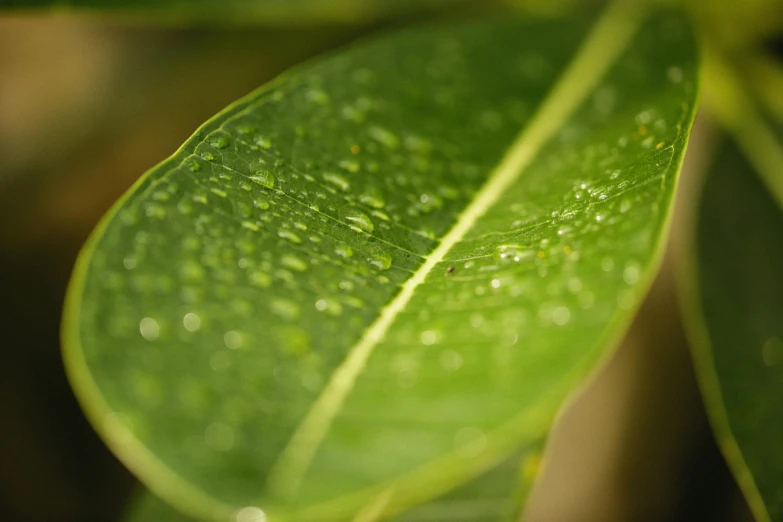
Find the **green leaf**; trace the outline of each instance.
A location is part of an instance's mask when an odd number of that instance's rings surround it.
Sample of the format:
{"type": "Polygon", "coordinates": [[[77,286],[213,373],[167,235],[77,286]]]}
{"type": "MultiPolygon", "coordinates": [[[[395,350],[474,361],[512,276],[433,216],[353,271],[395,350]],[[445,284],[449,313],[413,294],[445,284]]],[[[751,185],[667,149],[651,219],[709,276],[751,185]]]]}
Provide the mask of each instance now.
{"type": "Polygon", "coordinates": [[[769,124],[730,67],[713,52],[706,68],[714,88],[705,93],[710,108],[731,135],[721,146],[706,180],[694,225],[695,236],[680,281],[692,351],[703,396],[719,444],[758,521],[783,521],[783,455],[780,442],[783,438],[783,306],[783,226],[781,170],[783,163],[783,128],[769,124]]]}
{"type": "Polygon", "coordinates": [[[783,474],[783,454],[780,442],[783,438],[783,298],[783,213],[734,143],[730,142],[723,145],[706,182],[698,212],[694,265],[683,279],[684,293],[693,315],[688,318],[696,368],[709,414],[719,443],[758,521],[783,521],[783,490],[780,485],[783,474]]]}
{"type": "Polygon", "coordinates": [[[0,4],[0,9],[36,11],[44,9],[68,12],[92,12],[135,17],[153,17],[157,20],[189,20],[206,21],[212,23],[216,21],[280,23],[306,23],[316,21],[353,22],[366,22],[423,10],[465,4],[467,0],[253,0],[38,0],[3,0],[0,4]]]}
{"type": "Polygon", "coordinates": [[[205,124],[175,155],[143,176],[100,224],[80,256],[68,294],[63,325],[65,359],[71,381],[89,417],[111,448],[154,492],[192,516],[218,519],[266,514],[269,520],[365,520],[393,514],[459,487],[544,437],[560,404],[622,334],[658,267],[675,183],[693,117],[696,92],[695,44],[685,20],[675,13],[636,18],[615,5],[594,23],[585,19],[523,19],[507,15],[408,30],[372,41],[294,70],[235,104],[205,124]]]}
{"type": "MultiPolygon", "coordinates": [[[[393,518],[394,522],[473,522],[477,520],[484,522],[510,522],[518,520],[521,505],[538,470],[540,463],[540,449],[538,444],[516,453],[488,472],[434,500],[418,505],[393,518]]],[[[129,504],[122,519],[123,522],[189,522],[195,520],[181,514],[150,492],[142,489],[137,493],[129,504]]]]}

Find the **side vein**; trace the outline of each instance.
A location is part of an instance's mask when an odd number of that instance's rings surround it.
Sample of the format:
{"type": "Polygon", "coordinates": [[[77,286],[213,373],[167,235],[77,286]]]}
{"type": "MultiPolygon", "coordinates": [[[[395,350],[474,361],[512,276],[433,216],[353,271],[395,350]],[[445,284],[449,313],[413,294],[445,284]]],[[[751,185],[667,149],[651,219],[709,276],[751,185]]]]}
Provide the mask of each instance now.
{"type": "Polygon", "coordinates": [[[441,262],[452,247],[463,239],[475,224],[517,179],[542,147],[568,119],[598,83],[627,45],[635,33],[641,17],[632,13],[622,1],[618,0],[609,6],[596,23],[585,41],[554,86],[526,128],[521,131],[502,160],[489,176],[486,183],[458,218],[455,224],[421,266],[403,286],[401,291],[384,309],[349,352],[345,360],[335,371],[321,394],[316,400],[294,433],[270,472],[267,485],[271,493],[282,500],[295,495],[322,441],[373,350],[382,340],[399,313],[404,310],[418,288],[437,264],[441,262]]]}

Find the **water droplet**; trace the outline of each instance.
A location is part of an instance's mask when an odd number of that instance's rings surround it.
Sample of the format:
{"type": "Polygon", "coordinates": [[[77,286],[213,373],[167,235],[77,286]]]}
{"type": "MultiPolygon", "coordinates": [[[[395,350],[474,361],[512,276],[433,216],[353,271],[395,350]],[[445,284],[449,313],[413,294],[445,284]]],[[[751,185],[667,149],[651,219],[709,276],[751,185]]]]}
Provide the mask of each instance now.
{"type": "Polygon", "coordinates": [[[518,262],[533,257],[535,251],[522,245],[516,244],[509,244],[507,245],[501,245],[496,248],[493,256],[498,260],[506,262],[518,262]]]}
{"type": "Polygon", "coordinates": [[[340,244],[335,249],[335,253],[342,258],[347,259],[353,256],[353,251],[350,246],[344,244],[340,244]]]}
{"type": "Polygon", "coordinates": [[[207,151],[205,151],[200,154],[201,158],[207,161],[213,161],[215,158],[215,156],[211,153],[207,151]]]}
{"type": "Polygon", "coordinates": [[[368,259],[371,265],[382,270],[386,270],[390,268],[392,264],[392,259],[391,255],[383,251],[380,250],[373,253],[368,259]]]}
{"type": "Polygon", "coordinates": [[[260,509],[253,506],[248,506],[250,507],[245,507],[237,511],[235,517],[236,522],[267,522],[267,518],[265,513],[260,509]]]}
{"type": "Polygon", "coordinates": [[[200,329],[201,325],[201,318],[196,314],[191,312],[186,314],[183,318],[183,325],[186,330],[190,332],[194,332],[200,329]]]}
{"type": "Polygon", "coordinates": [[[317,310],[322,311],[334,316],[338,316],[342,314],[342,305],[338,302],[333,300],[327,299],[320,299],[316,301],[315,306],[317,310]]]}
{"type": "Polygon", "coordinates": [[[218,149],[223,149],[227,147],[229,143],[227,138],[223,137],[224,136],[220,136],[218,137],[212,138],[209,142],[211,146],[212,146],[218,149]]]}
{"type": "Polygon", "coordinates": [[[210,188],[210,191],[214,194],[222,198],[226,198],[227,194],[224,190],[216,188],[210,188]]]}
{"type": "Polygon", "coordinates": [[[126,269],[130,270],[134,269],[137,265],[137,259],[133,256],[126,256],[123,260],[123,265],[126,269]]]}
{"type": "Polygon", "coordinates": [[[375,191],[368,191],[363,194],[359,196],[359,201],[364,204],[373,208],[378,209],[385,207],[385,202],[379,192],[375,191]]]}
{"type": "Polygon", "coordinates": [[[438,332],[431,330],[426,330],[420,334],[420,339],[423,345],[432,345],[438,342],[439,336],[438,332]]]}
{"type": "Polygon", "coordinates": [[[374,225],[370,219],[366,214],[359,212],[351,212],[345,216],[346,221],[348,221],[350,228],[358,232],[360,231],[368,233],[372,233],[374,229],[374,225]]]}
{"type": "Polygon", "coordinates": [[[347,179],[343,176],[339,174],[330,172],[323,173],[324,180],[336,186],[342,190],[346,191],[350,188],[350,184],[347,179]]]}
{"type": "Polygon", "coordinates": [[[635,264],[629,264],[623,272],[623,278],[626,283],[630,285],[634,284],[639,281],[640,273],[639,267],[635,264]]]}
{"type": "Polygon", "coordinates": [[[300,313],[299,306],[293,301],[285,299],[273,299],[270,303],[270,309],[273,313],[286,320],[294,320],[298,318],[300,313]]]}
{"type": "Polygon", "coordinates": [[[330,103],[330,98],[328,94],[324,91],[319,89],[311,89],[305,94],[307,101],[318,105],[324,106],[330,103]]]}
{"type": "Polygon", "coordinates": [[[249,178],[252,180],[268,189],[273,189],[275,184],[275,179],[273,173],[267,170],[258,170],[249,178]]]}
{"type": "Polygon", "coordinates": [[[234,330],[230,330],[225,333],[223,339],[226,347],[233,350],[241,348],[244,342],[241,332],[234,330]]]}
{"type": "Polygon", "coordinates": [[[352,159],[345,160],[341,160],[338,164],[339,166],[349,172],[354,173],[358,172],[361,166],[358,160],[352,159]]]}
{"type": "Polygon", "coordinates": [[[389,148],[394,149],[399,148],[400,141],[398,137],[390,131],[386,129],[377,126],[369,127],[368,134],[372,138],[389,148]]]}
{"type": "Polygon", "coordinates": [[[160,332],[160,328],[158,323],[155,319],[148,317],[144,317],[139,324],[139,329],[142,336],[145,340],[150,341],[154,341],[159,338],[160,332]]]}
{"type": "Polygon", "coordinates": [[[683,78],[683,72],[681,68],[672,66],[667,69],[667,77],[671,83],[678,84],[682,82],[683,78]]]}
{"type": "Polygon", "coordinates": [[[567,307],[563,306],[558,306],[552,310],[552,321],[557,325],[561,326],[567,324],[570,320],[571,315],[570,311],[567,307]]]}
{"type": "Polygon", "coordinates": [[[309,268],[308,264],[304,261],[292,255],[287,254],[282,256],[280,261],[282,265],[287,268],[300,272],[304,272],[309,268]]]}
{"type": "Polygon", "coordinates": [[[271,277],[266,272],[258,271],[254,271],[248,274],[248,278],[251,285],[261,288],[268,288],[271,284],[271,277]]]}
{"type": "Polygon", "coordinates": [[[286,229],[282,229],[278,231],[278,236],[282,238],[290,241],[296,244],[300,244],[302,241],[298,235],[292,231],[286,229]]]}
{"type": "Polygon", "coordinates": [[[256,145],[257,145],[261,148],[267,150],[271,148],[271,141],[269,138],[260,135],[255,137],[254,141],[256,145]]]}
{"type": "Polygon", "coordinates": [[[194,159],[191,158],[187,160],[186,159],[185,164],[186,168],[192,172],[196,172],[201,171],[202,167],[200,163],[194,159]]]}

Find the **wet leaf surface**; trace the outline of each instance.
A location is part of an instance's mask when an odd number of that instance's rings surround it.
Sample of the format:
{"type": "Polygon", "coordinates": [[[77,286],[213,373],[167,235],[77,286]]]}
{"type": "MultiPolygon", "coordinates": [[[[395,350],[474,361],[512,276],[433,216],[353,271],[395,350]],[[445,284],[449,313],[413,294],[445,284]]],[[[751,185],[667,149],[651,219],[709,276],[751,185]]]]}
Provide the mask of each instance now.
{"type": "Polygon", "coordinates": [[[65,356],[70,378],[89,417],[115,453],[159,496],[192,516],[220,519],[266,516],[270,520],[370,520],[440,496],[478,477],[544,437],[559,406],[623,333],[657,269],[676,179],[693,117],[696,88],[695,45],[682,17],[668,13],[637,20],[615,6],[597,19],[530,19],[502,16],[410,29],[370,41],[298,68],[234,104],[206,124],[172,157],[147,173],[102,221],[83,251],[72,279],[64,320],[65,356]]]}

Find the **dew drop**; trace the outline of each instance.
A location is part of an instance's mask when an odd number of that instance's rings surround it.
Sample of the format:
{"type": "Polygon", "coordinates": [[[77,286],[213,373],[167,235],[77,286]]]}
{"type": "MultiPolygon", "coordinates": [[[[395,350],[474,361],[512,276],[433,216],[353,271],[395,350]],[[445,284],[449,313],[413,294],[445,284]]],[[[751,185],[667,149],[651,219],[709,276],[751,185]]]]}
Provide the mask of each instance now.
{"type": "Polygon", "coordinates": [[[374,229],[374,225],[370,219],[366,214],[359,212],[351,212],[344,217],[349,223],[350,228],[358,232],[372,233],[374,229]]]}
{"type": "Polygon", "coordinates": [[[154,341],[159,338],[160,332],[160,328],[158,323],[155,319],[148,317],[144,317],[139,324],[139,329],[142,336],[145,340],[150,341],[154,341]]]}
{"type": "Polygon", "coordinates": [[[328,94],[324,91],[319,89],[311,89],[305,94],[307,101],[318,105],[324,106],[330,103],[330,98],[328,94]]]}
{"type": "Polygon", "coordinates": [[[197,161],[196,160],[191,158],[192,159],[188,159],[185,163],[186,168],[192,172],[197,172],[201,170],[202,168],[201,164],[197,161]]]}
{"type": "Polygon", "coordinates": [[[671,83],[678,84],[682,82],[683,78],[683,72],[681,68],[672,66],[668,68],[667,73],[668,78],[671,83]]]}
{"type": "Polygon", "coordinates": [[[209,141],[210,145],[218,149],[223,149],[227,147],[229,143],[227,139],[227,138],[221,136],[213,138],[209,141]]]}
{"type": "Polygon", "coordinates": [[[477,313],[472,313],[469,318],[469,322],[472,327],[477,328],[484,324],[484,318],[481,314],[477,313]]]}
{"type": "Polygon", "coordinates": [[[623,272],[623,278],[626,283],[630,285],[634,284],[639,281],[640,273],[639,267],[635,264],[629,264],[623,272]]]}
{"type": "Polygon", "coordinates": [[[258,271],[254,271],[249,273],[248,278],[251,285],[261,288],[268,288],[271,284],[271,278],[266,272],[258,271]]]}
{"type": "Polygon", "coordinates": [[[267,518],[265,513],[260,509],[256,507],[251,506],[245,507],[237,511],[235,517],[236,522],[267,522],[267,518]]]}
{"type": "Polygon", "coordinates": [[[320,299],[316,301],[315,306],[317,310],[322,311],[334,316],[338,316],[342,314],[342,306],[339,302],[329,299],[320,299]]]}
{"type": "Polygon", "coordinates": [[[339,174],[330,172],[327,172],[322,175],[325,181],[334,185],[341,189],[341,190],[346,191],[350,188],[350,184],[347,179],[343,176],[339,174]]]}
{"type": "Polygon", "coordinates": [[[285,267],[295,271],[302,272],[306,271],[309,267],[307,263],[299,258],[289,254],[282,256],[280,260],[281,264],[285,267]]]}
{"type": "Polygon", "coordinates": [[[338,164],[339,166],[349,172],[354,173],[358,172],[360,169],[360,164],[357,160],[353,159],[348,159],[346,160],[341,160],[338,164]]]}
{"type": "Polygon", "coordinates": [[[265,170],[258,170],[249,178],[252,180],[268,189],[273,189],[275,184],[275,180],[274,176],[271,171],[265,170]]]}
{"type": "Polygon", "coordinates": [[[552,321],[557,325],[562,326],[566,324],[570,321],[571,316],[570,311],[567,307],[563,306],[558,306],[552,310],[552,321]]]}
{"type": "Polygon", "coordinates": [[[370,207],[377,209],[383,208],[385,206],[385,202],[380,194],[376,191],[368,191],[363,194],[359,196],[359,201],[364,204],[370,207]]]}
{"type": "Polygon", "coordinates": [[[534,251],[522,245],[516,244],[507,244],[505,245],[500,245],[495,249],[494,256],[497,260],[505,262],[518,262],[533,257],[534,251]]]}
{"type": "Polygon", "coordinates": [[[399,147],[400,141],[398,137],[390,131],[386,129],[377,126],[369,127],[368,133],[371,137],[385,146],[391,149],[395,149],[399,147]]]}
{"type": "Polygon", "coordinates": [[[234,330],[230,330],[225,333],[223,339],[225,346],[230,349],[235,350],[240,348],[243,346],[244,342],[241,332],[234,330]]]}
{"type": "Polygon", "coordinates": [[[293,301],[285,299],[273,299],[270,303],[270,309],[273,313],[286,320],[294,320],[298,318],[300,313],[299,306],[293,301]]]}
{"type": "Polygon", "coordinates": [[[427,330],[422,332],[420,336],[421,343],[428,346],[437,343],[439,336],[437,332],[433,330],[427,330]]]}
{"type": "Polygon", "coordinates": [[[285,229],[280,229],[278,232],[278,236],[289,241],[296,244],[300,244],[302,241],[298,235],[292,231],[285,229]]]}
{"type": "Polygon", "coordinates": [[[392,263],[392,259],[391,255],[383,251],[377,251],[371,255],[368,259],[370,264],[381,270],[387,270],[391,267],[392,263]]]}
{"type": "Polygon", "coordinates": [[[353,251],[351,247],[342,243],[335,248],[335,252],[340,258],[347,259],[353,256],[353,251]]]}
{"type": "Polygon", "coordinates": [[[190,332],[194,332],[200,329],[201,325],[201,318],[196,314],[191,312],[186,314],[183,318],[183,325],[186,330],[190,332]]]}

